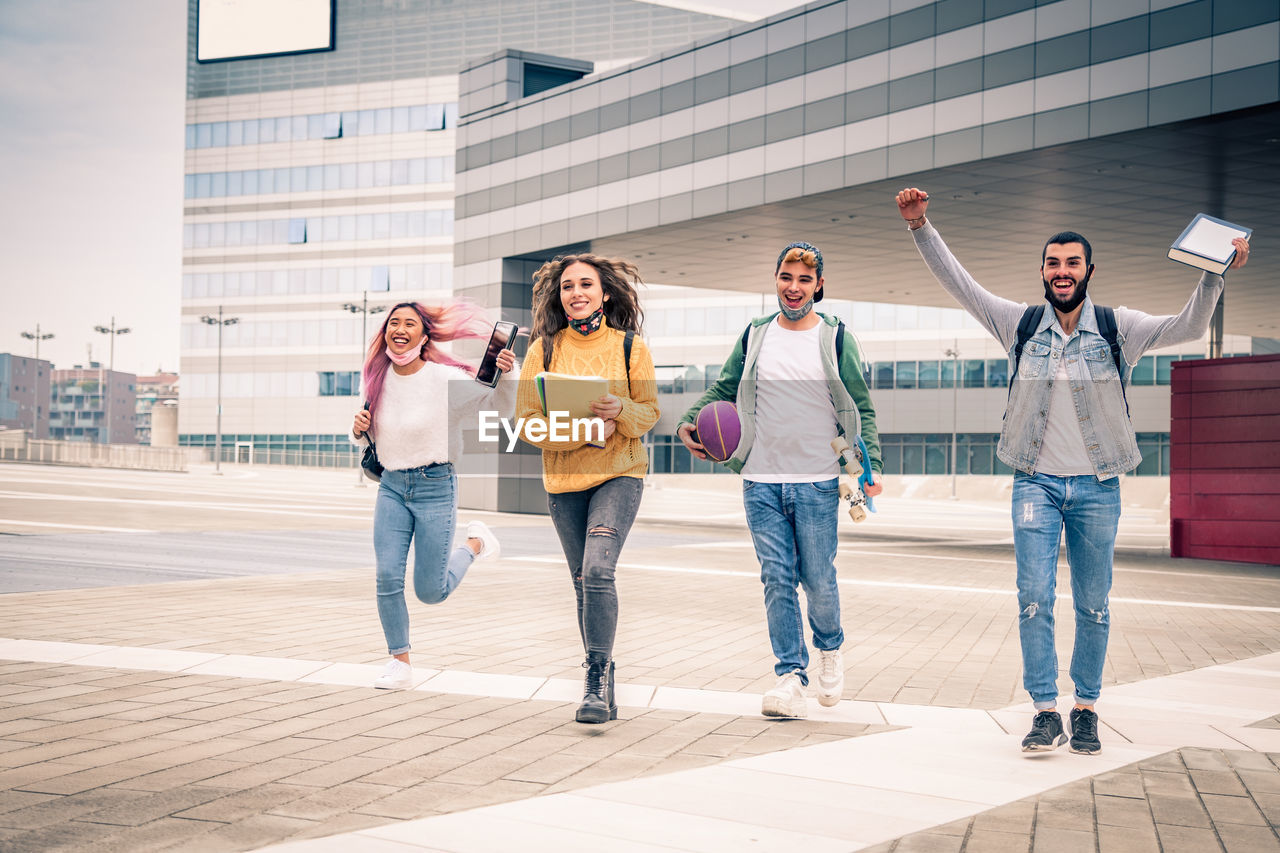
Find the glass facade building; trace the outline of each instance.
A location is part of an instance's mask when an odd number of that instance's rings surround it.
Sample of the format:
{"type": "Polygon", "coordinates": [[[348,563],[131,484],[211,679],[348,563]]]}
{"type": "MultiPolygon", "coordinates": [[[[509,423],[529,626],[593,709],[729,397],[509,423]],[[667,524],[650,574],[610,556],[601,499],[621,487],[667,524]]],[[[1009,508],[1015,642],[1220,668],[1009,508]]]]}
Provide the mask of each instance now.
{"type": "Polygon", "coordinates": [[[183,255],[179,442],[185,446],[213,447],[219,388],[223,402],[224,459],[350,465],[351,450],[345,436],[355,404],[364,344],[380,319],[343,306],[386,305],[408,300],[437,301],[452,295],[455,136],[458,123],[458,72],[464,62],[513,44],[612,66],[729,29],[736,20],[631,0],[483,0],[461,3],[444,0],[337,0],[334,51],[200,63],[195,60],[198,0],[189,0],[183,255]],[[219,311],[235,325],[215,325],[219,311]]]}

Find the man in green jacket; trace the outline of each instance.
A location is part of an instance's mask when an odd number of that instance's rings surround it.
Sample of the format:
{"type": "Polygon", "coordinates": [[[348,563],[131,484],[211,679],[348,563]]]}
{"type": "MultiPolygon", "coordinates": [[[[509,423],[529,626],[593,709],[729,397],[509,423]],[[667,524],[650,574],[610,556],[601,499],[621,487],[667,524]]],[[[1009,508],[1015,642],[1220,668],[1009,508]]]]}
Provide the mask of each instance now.
{"type": "Polygon", "coordinates": [[[762,572],[767,619],[779,680],[763,697],[762,712],[765,716],[807,717],[808,655],[797,588],[804,586],[814,645],[819,654],[818,699],[823,706],[835,706],[843,693],[842,629],[836,570],[839,464],[829,442],[839,435],[864,438],[875,483],[866,489],[869,498],[880,493],[881,460],[875,416],[854,339],[837,319],[812,310],[823,297],[822,253],[809,243],[795,242],[782,249],[774,273],[780,312],[754,320],[723,366],[717,382],[684,414],[676,434],[695,457],[706,458],[703,446],[694,439],[694,423],[700,409],[722,399],[736,403],[742,428],[740,444],[725,465],[742,475],[745,512],[762,572]]]}

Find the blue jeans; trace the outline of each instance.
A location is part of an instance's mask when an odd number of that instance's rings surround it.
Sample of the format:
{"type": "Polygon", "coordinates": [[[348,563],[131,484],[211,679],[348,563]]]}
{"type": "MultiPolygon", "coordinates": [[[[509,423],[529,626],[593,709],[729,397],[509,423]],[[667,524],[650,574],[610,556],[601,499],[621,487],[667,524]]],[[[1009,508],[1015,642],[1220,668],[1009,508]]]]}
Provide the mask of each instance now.
{"type": "Polygon", "coordinates": [[[838,479],[813,483],[770,483],[743,480],[743,495],[746,517],[760,565],[767,619],[777,676],[798,670],[803,684],[808,685],[807,667],[810,655],[806,646],[797,588],[803,585],[814,646],[820,650],[838,650],[845,640],[840,617],[839,593],[834,562],[838,547],[837,524],[839,506],[838,479]]]}
{"type": "Polygon", "coordinates": [[[1075,640],[1070,670],[1077,704],[1093,705],[1099,697],[1109,633],[1109,594],[1112,582],[1113,551],[1121,509],[1119,477],[1100,481],[1094,476],[1059,476],[1019,472],[1015,472],[1012,494],[1012,513],[1017,570],[1019,629],[1023,657],[1024,685],[1038,710],[1056,707],[1058,663],[1054,637],[1054,605],[1060,539],[1065,528],[1075,619],[1075,640]]]}
{"type": "Polygon", "coordinates": [[[452,548],[457,506],[456,476],[451,464],[445,463],[411,469],[384,471],[376,499],[374,521],[374,541],[376,564],[377,608],[390,655],[405,653],[410,650],[408,612],[404,593],[407,558],[410,544],[414,547],[414,591],[419,600],[430,605],[443,602],[461,581],[475,557],[467,547],[452,548]]]}

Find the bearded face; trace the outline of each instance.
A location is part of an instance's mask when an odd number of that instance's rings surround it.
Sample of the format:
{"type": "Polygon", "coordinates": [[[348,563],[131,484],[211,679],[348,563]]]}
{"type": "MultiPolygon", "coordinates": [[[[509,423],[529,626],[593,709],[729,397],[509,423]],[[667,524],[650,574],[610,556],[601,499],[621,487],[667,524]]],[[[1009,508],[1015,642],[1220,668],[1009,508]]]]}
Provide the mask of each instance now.
{"type": "Polygon", "coordinates": [[[1086,263],[1083,244],[1078,243],[1052,244],[1046,247],[1044,263],[1041,268],[1046,300],[1059,312],[1068,313],[1076,309],[1085,298],[1088,282],[1093,270],[1092,265],[1086,263]]]}

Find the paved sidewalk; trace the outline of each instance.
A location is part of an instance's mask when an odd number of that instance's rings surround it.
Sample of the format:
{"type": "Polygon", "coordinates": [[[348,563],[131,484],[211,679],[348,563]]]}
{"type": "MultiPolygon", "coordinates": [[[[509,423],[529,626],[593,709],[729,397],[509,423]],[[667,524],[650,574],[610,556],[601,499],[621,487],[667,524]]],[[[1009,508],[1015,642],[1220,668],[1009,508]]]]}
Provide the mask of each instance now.
{"type": "MultiPolygon", "coordinates": [[[[239,850],[305,842],[306,849],[567,850],[742,850],[770,843],[821,850],[1273,850],[1279,789],[1270,775],[1280,748],[1280,585],[1271,568],[1162,559],[1146,544],[1159,537],[1159,513],[1138,508],[1127,518],[1130,543],[1117,558],[1111,649],[1101,703],[1103,755],[1023,757],[1016,745],[1031,719],[1021,688],[1007,511],[990,502],[886,500],[879,519],[843,529],[838,561],[846,636],[844,701],[801,722],[760,718],[759,693],[774,682],[754,557],[729,490],[649,489],[643,514],[620,561],[620,721],[595,728],[571,721],[583,674],[571,592],[556,541],[543,518],[484,514],[505,545],[501,560],[476,566],[455,595],[439,607],[410,603],[417,689],[388,693],[367,686],[385,656],[372,598],[368,491],[352,488],[346,472],[231,471],[226,478],[0,466],[0,535],[0,568],[16,590],[0,597],[0,709],[0,850],[239,850]],[[721,516],[712,524],[689,524],[695,511],[721,516]],[[580,836],[583,813],[592,815],[590,836],[580,836]]],[[[1057,609],[1060,657],[1067,661],[1073,627],[1069,597],[1057,609]]]]}

